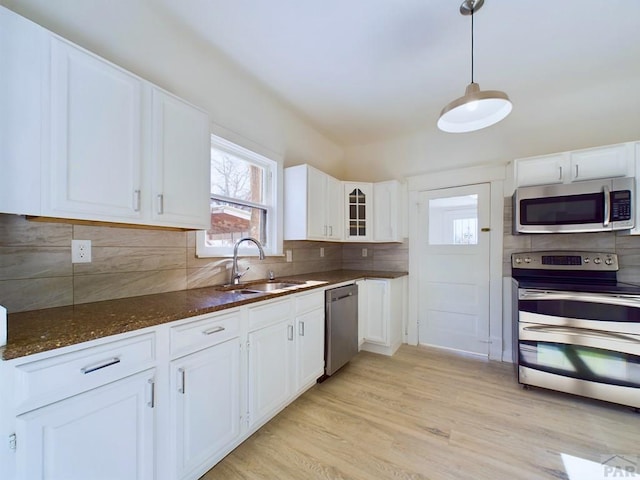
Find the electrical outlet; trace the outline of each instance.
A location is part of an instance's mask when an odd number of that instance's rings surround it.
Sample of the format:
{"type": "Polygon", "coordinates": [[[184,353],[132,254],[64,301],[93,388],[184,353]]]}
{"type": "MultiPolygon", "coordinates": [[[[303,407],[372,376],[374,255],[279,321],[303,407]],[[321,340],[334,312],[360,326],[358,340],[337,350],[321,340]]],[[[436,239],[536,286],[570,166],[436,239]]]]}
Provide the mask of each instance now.
{"type": "Polygon", "coordinates": [[[362,257],[366,257],[368,256],[368,252],[367,248],[362,248],[362,257]]]}
{"type": "Polygon", "coordinates": [[[292,262],[292,250],[286,250],[286,262],[292,262]]]}
{"type": "Polygon", "coordinates": [[[71,251],[72,249],[72,263],[90,263],[92,260],[91,244],[91,240],[72,240],[71,251]]]}
{"type": "Polygon", "coordinates": [[[322,259],[325,255],[325,252],[324,247],[320,247],[320,256],[322,259]]]}

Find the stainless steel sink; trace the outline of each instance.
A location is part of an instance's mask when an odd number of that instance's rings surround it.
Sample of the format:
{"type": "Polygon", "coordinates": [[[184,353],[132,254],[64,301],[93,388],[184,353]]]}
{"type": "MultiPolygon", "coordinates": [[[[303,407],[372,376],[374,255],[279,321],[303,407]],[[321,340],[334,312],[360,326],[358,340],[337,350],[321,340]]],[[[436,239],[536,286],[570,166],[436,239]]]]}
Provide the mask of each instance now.
{"type": "Polygon", "coordinates": [[[293,287],[300,285],[299,283],[281,282],[268,282],[264,283],[251,284],[244,287],[247,290],[257,291],[264,292],[269,292],[282,289],[293,287]]]}
{"type": "Polygon", "coordinates": [[[304,284],[306,282],[284,281],[280,282],[276,281],[259,281],[236,285],[226,285],[220,288],[221,290],[231,292],[242,294],[253,294],[262,293],[262,294],[290,288],[294,288],[304,284]]]}

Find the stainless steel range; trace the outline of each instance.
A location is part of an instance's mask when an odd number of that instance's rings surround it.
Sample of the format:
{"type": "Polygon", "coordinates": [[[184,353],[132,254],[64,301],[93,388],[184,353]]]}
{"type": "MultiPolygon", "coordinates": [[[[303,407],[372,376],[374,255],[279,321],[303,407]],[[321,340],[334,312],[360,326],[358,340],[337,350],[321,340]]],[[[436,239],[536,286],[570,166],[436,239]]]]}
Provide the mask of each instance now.
{"type": "Polygon", "coordinates": [[[514,363],[517,367],[518,381],[524,385],[537,386],[640,408],[640,286],[617,281],[618,261],[616,254],[587,252],[550,251],[512,254],[512,273],[514,288],[514,363]]]}

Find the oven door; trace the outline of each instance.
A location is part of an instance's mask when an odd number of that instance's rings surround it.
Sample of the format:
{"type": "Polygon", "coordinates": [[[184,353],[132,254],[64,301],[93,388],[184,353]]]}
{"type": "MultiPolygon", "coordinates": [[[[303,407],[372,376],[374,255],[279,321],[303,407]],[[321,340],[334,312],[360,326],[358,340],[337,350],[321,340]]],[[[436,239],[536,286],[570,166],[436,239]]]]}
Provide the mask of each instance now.
{"type": "Polygon", "coordinates": [[[518,374],[520,383],[533,385],[637,407],[640,407],[640,297],[630,295],[622,296],[573,292],[560,292],[520,289],[518,295],[518,374]]]}

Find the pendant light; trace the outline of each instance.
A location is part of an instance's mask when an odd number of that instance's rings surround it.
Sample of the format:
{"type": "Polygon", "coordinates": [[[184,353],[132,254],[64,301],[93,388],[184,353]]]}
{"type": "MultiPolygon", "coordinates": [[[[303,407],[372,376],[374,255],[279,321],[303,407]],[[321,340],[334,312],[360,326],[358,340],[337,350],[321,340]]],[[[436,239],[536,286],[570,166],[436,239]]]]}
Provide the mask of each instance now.
{"type": "Polygon", "coordinates": [[[465,0],[460,7],[461,15],[471,15],[471,82],[466,88],[465,95],[454,100],[444,107],[437,122],[438,128],[443,131],[453,133],[459,133],[475,131],[488,127],[504,119],[512,111],[512,104],[507,94],[501,91],[481,91],[479,85],[474,82],[474,26],[473,15],[484,5],[484,0],[465,0]]]}

